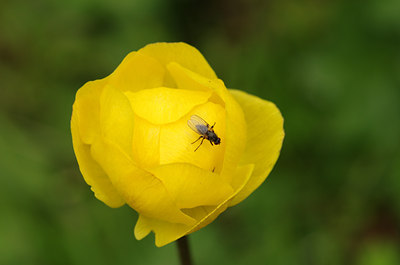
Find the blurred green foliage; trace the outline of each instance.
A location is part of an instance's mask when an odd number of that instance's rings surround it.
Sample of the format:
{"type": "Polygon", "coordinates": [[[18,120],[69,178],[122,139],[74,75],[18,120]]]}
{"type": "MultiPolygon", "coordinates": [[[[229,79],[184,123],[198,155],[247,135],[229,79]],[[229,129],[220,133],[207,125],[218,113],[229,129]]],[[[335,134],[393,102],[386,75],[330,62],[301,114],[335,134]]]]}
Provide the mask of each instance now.
{"type": "Polygon", "coordinates": [[[75,93],[86,81],[104,77],[111,73],[128,52],[157,41],[184,41],[198,47],[227,86],[251,92],[276,103],[285,117],[286,138],[280,159],[266,183],[244,202],[226,212],[212,224],[190,236],[196,264],[319,264],[387,265],[400,263],[400,18],[400,2],[395,0],[337,1],[305,0],[300,1],[256,0],[172,0],[101,1],[87,0],[55,1],[2,0],[0,6],[0,264],[178,264],[174,243],[162,248],[155,248],[152,236],[138,242],[132,234],[137,215],[127,207],[112,210],[96,200],[81,176],[73,153],[69,128],[69,121],[75,93]]]}

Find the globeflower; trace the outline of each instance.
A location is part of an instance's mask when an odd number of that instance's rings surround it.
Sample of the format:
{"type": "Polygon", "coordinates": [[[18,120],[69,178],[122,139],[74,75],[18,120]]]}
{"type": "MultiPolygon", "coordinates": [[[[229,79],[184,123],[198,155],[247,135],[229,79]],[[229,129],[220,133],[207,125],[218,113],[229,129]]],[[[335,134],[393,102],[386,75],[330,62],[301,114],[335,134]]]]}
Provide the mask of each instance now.
{"type": "Polygon", "coordinates": [[[154,43],[129,54],[111,75],[103,79],[88,82],[78,90],[73,107],[71,126],[73,145],[81,173],[97,199],[114,208],[127,204],[139,214],[134,233],[138,241],[153,231],[155,235],[155,244],[161,247],[209,224],[228,208],[239,203],[249,196],[267,177],[278,158],[284,136],[282,116],[276,106],[272,103],[238,90],[227,89],[198,50],[186,43],[154,43]],[[219,140],[206,135],[211,130],[219,140]],[[201,121],[193,127],[194,118],[201,121]]]}

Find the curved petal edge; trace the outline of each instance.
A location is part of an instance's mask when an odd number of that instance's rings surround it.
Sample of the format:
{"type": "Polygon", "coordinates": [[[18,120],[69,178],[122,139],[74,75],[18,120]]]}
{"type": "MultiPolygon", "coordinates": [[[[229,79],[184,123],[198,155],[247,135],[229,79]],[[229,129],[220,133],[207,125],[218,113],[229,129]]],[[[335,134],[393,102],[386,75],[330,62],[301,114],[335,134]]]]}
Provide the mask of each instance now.
{"type": "Polygon", "coordinates": [[[230,203],[230,206],[236,205],[246,198],[263,183],[271,171],[279,156],[284,137],[283,118],[278,108],[273,103],[241,91],[235,90],[230,91],[242,108],[244,113],[248,128],[246,146],[244,153],[239,164],[247,164],[252,163],[255,165],[253,174],[245,186],[230,203]]]}

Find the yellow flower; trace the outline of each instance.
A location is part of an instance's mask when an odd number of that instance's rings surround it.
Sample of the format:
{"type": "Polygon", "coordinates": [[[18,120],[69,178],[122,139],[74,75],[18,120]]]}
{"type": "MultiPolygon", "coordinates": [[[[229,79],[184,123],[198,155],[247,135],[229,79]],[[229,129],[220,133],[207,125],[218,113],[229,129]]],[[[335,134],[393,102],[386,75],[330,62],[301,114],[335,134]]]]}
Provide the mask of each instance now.
{"type": "Polygon", "coordinates": [[[111,207],[120,207],[126,203],[140,214],[135,227],[135,237],[140,240],[154,231],[157,246],[163,246],[210,223],[227,208],[237,204],[250,195],[267,177],[278,158],[284,136],[282,116],[274,104],[238,90],[228,90],[197,49],[184,43],[155,43],[129,54],[112,74],[103,79],[88,82],[77,92],[72,114],[71,127],[74,150],[84,179],[91,187],[96,197],[111,207]],[[194,152],[200,141],[191,145],[200,135],[187,125],[192,115],[197,115],[211,125],[215,123],[214,131],[222,141],[219,145],[212,145],[207,140],[194,152]]]}

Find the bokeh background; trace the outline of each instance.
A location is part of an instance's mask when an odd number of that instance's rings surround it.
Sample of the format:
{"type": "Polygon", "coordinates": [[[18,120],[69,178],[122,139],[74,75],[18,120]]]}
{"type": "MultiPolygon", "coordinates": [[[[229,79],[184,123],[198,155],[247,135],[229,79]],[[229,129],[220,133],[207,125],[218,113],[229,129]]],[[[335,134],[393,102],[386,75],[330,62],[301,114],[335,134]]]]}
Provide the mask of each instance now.
{"type": "Polygon", "coordinates": [[[120,1],[90,0],[53,1],[47,0],[0,0],[0,264],[97,264],[179,264],[174,243],[159,249],[154,246],[154,237],[150,236],[141,241],[134,240],[133,229],[137,216],[128,206],[113,210],[96,200],[81,176],[73,152],[69,128],[71,109],[76,91],[87,81],[104,77],[112,72],[128,52],[158,41],[185,41],[198,48],[229,87],[244,90],[277,103],[285,118],[286,137],[280,159],[266,182],[244,202],[222,214],[214,223],[191,235],[191,245],[196,264],[239,264],[310,265],[317,264],[394,265],[400,262],[400,0],[333,1],[313,0],[171,0],[124,0],[120,1]]]}

